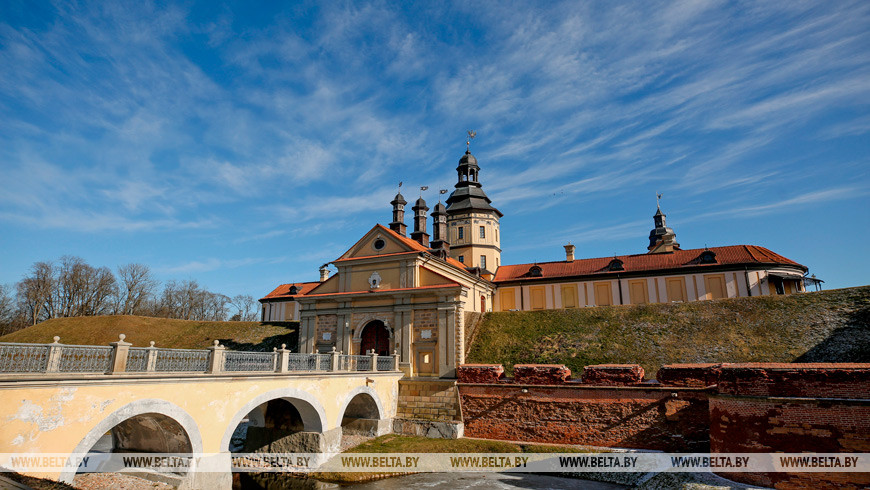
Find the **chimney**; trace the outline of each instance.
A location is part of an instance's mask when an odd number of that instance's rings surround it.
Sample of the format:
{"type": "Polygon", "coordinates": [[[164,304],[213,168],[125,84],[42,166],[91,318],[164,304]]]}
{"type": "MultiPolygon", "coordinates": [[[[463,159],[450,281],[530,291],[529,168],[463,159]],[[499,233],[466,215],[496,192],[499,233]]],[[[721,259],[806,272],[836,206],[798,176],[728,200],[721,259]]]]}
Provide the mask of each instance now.
{"type": "Polygon", "coordinates": [[[320,282],[322,282],[326,281],[329,277],[330,272],[328,268],[328,264],[325,264],[321,266],[319,270],[320,274],[320,282]]]}
{"type": "Polygon", "coordinates": [[[429,248],[429,236],[427,232],[427,218],[426,213],[429,209],[422,197],[421,196],[416,202],[412,209],[414,212],[414,231],[411,235],[411,238],[427,248],[429,248]]]}
{"type": "Polygon", "coordinates": [[[575,246],[571,244],[564,245],[564,246],[566,254],[566,261],[570,263],[574,261],[575,246]]]}

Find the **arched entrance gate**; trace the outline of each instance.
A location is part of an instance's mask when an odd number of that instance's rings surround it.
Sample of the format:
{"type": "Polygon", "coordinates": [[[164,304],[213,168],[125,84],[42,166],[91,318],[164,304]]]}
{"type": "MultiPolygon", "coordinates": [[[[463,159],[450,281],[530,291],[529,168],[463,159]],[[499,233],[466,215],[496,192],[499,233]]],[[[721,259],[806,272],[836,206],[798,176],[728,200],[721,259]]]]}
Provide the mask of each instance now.
{"type": "Polygon", "coordinates": [[[361,333],[360,338],[360,354],[365,354],[372,350],[379,355],[390,355],[391,332],[381,320],[373,320],[366,324],[361,333]]]}

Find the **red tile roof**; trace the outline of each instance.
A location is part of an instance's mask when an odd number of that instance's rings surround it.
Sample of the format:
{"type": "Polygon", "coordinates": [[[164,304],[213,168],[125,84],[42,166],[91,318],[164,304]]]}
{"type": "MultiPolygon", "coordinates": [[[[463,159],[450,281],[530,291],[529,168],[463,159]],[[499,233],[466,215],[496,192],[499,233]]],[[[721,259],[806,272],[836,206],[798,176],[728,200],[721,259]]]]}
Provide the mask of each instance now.
{"type": "Polygon", "coordinates": [[[562,261],[511,265],[503,265],[499,267],[493,282],[497,283],[518,280],[547,280],[552,278],[617,273],[608,270],[608,266],[615,257],[623,262],[623,270],[617,272],[623,274],[637,272],[669,270],[697,267],[714,267],[726,265],[736,266],[773,265],[793,266],[806,271],[806,267],[771,251],[763,247],[748,245],[735,245],[737,246],[712,247],[708,249],[716,254],[716,263],[704,264],[700,263],[700,256],[706,249],[677,250],[672,253],[643,254],[573,260],[573,262],[562,261]],[[541,277],[530,276],[530,268],[536,265],[541,268],[541,277]]]}
{"type": "Polygon", "coordinates": [[[305,282],[303,283],[293,283],[283,284],[279,286],[260,300],[261,301],[275,299],[291,299],[298,296],[304,295],[322,283],[318,282],[305,282]],[[290,289],[293,285],[297,287],[297,294],[293,295],[290,294],[290,289]]]}

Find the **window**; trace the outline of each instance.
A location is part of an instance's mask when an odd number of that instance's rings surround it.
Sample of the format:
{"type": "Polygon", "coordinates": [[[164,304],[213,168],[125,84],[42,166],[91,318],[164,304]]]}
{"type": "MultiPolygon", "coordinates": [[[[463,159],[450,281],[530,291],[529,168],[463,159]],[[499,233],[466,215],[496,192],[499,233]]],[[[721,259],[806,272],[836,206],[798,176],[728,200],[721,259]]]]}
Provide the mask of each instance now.
{"type": "Polygon", "coordinates": [[[480,258],[480,266],[482,269],[486,269],[486,257],[485,255],[481,255],[480,258]]]}
{"type": "Polygon", "coordinates": [[[458,235],[457,236],[458,239],[460,240],[464,239],[464,227],[459,227],[457,230],[458,235]]]}
{"type": "Polygon", "coordinates": [[[480,238],[482,239],[486,238],[485,227],[486,226],[480,226],[479,228],[480,238]]]}
{"type": "Polygon", "coordinates": [[[458,260],[460,263],[464,263],[464,257],[465,256],[461,255],[459,257],[458,255],[458,260]]]}

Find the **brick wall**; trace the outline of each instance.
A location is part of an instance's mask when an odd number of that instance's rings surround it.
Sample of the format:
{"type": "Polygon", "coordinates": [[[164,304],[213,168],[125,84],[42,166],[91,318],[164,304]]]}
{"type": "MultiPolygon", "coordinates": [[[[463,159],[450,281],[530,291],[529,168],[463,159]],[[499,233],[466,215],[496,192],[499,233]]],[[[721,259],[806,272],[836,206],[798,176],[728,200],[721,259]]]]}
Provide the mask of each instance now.
{"type": "MultiPolygon", "coordinates": [[[[725,453],[779,452],[794,453],[804,452],[827,453],[870,452],[870,364],[790,364],[756,363],[752,364],[683,364],[662,366],[657,383],[631,383],[631,376],[638,377],[633,365],[599,366],[588,370],[593,385],[567,379],[559,366],[523,366],[535,376],[528,381],[546,381],[543,385],[503,377],[501,365],[467,365],[459,367],[459,390],[466,436],[507,440],[683,451],[707,451],[725,453]]],[[[870,488],[870,473],[805,473],[721,474],[744,483],[782,488],[870,488]]]]}
{"type": "MultiPolygon", "coordinates": [[[[719,452],[799,452],[831,453],[870,452],[870,365],[866,364],[734,364],[722,366],[718,394],[710,399],[710,426],[711,450],[719,452]]],[[[771,473],[753,474],[722,474],[736,481],[780,488],[870,488],[870,473],[771,473]]]]}
{"type": "Polygon", "coordinates": [[[558,386],[493,384],[487,385],[458,384],[466,436],[471,437],[519,441],[653,449],[672,451],[705,451],[709,444],[707,424],[697,422],[708,417],[707,393],[694,388],[666,389],[658,388],[596,387],[577,384],[558,386]]]}
{"type": "Polygon", "coordinates": [[[457,421],[462,420],[455,382],[439,380],[403,380],[399,380],[399,394],[396,418],[441,421],[457,421]]]}
{"type": "Polygon", "coordinates": [[[414,310],[413,315],[413,321],[414,341],[436,341],[438,337],[438,331],[436,319],[436,310],[430,309],[425,310],[414,310]],[[430,337],[428,338],[423,338],[423,331],[428,329],[430,337]]]}
{"type": "Polygon", "coordinates": [[[709,446],[708,423],[708,390],[691,387],[666,387],[641,383],[644,371],[637,365],[613,365],[593,366],[584,371],[584,379],[588,377],[594,384],[580,383],[569,379],[570,370],[560,365],[522,365],[514,367],[515,379],[504,379],[501,365],[466,365],[460,367],[458,384],[466,436],[507,440],[653,449],[673,451],[705,451],[709,446]],[[600,386],[607,379],[611,379],[611,386],[600,386]]]}
{"type": "Polygon", "coordinates": [[[315,343],[335,343],[337,330],[337,315],[317,315],[316,320],[315,343]],[[323,333],[329,333],[331,339],[327,340],[324,340],[323,333]]]}

